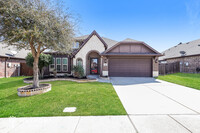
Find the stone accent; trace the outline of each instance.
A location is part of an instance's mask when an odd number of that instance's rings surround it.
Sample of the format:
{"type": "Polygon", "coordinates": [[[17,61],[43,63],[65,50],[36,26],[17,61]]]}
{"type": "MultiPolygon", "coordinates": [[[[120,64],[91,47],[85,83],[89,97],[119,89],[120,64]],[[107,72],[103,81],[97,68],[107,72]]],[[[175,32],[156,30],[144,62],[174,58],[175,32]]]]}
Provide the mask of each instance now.
{"type": "MultiPolygon", "coordinates": [[[[72,81],[80,83],[92,82],[96,82],[98,80],[94,79],[82,79],[68,78],[54,78],[52,79],[53,78],[49,79],[39,80],[39,82],[44,82],[59,81],[72,81]]],[[[33,83],[33,80],[24,79],[24,81],[23,79],[24,83],[33,83]]]]}
{"type": "Polygon", "coordinates": [[[106,57],[102,57],[102,76],[108,76],[108,58],[106,57]]]}
{"type": "Polygon", "coordinates": [[[191,73],[196,73],[196,68],[199,67],[200,67],[200,56],[189,56],[187,57],[188,56],[184,57],[171,59],[168,59],[166,60],[168,64],[169,63],[180,62],[180,72],[191,73]]]}
{"type": "Polygon", "coordinates": [[[102,76],[108,76],[108,71],[102,71],[102,76]]]}
{"type": "Polygon", "coordinates": [[[18,96],[23,97],[31,96],[40,94],[45,93],[51,90],[51,84],[46,84],[48,83],[44,84],[40,84],[43,86],[38,88],[32,89],[27,89],[32,87],[32,85],[28,85],[23,87],[21,87],[17,89],[18,93],[17,92],[18,96]]]}
{"type": "Polygon", "coordinates": [[[153,71],[159,71],[159,64],[158,57],[156,57],[152,59],[153,69],[153,71]]]}
{"type": "Polygon", "coordinates": [[[152,71],[152,77],[158,77],[159,75],[159,64],[158,57],[154,57],[153,59],[152,57],[152,68],[153,66],[152,71]]]}
{"type": "Polygon", "coordinates": [[[153,75],[151,76],[155,77],[158,77],[159,75],[159,71],[153,71],[153,75]]]}

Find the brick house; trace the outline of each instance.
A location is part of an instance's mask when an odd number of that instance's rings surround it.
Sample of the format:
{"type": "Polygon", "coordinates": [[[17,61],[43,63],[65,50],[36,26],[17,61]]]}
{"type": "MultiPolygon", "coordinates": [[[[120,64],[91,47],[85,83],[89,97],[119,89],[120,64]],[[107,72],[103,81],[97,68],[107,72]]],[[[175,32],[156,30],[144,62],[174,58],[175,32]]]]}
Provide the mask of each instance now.
{"type": "Polygon", "coordinates": [[[190,42],[184,43],[180,43],[177,45],[173,47],[166,50],[162,53],[164,56],[159,57],[159,62],[162,63],[174,63],[178,62],[180,65],[180,72],[191,73],[195,73],[197,72],[197,68],[200,68],[200,38],[199,40],[195,40],[190,42]]]}
{"type": "Polygon", "coordinates": [[[86,35],[75,38],[76,42],[73,48],[73,52],[60,53],[59,51],[54,51],[44,52],[47,54],[51,54],[53,57],[53,63],[46,69],[45,74],[49,75],[54,70],[56,70],[58,74],[72,74],[72,67],[79,64],[83,66],[85,76],[92,75],[106,76],[113,77],[158,77],[158,58],[161,54],[157,51],[145,43],[144,42],[131,39],[126,39],[119,42],[105,37],[101,37],[95,30],[90,35],[86,35]]]}
{"type": "Polygon", "coordinates": [[[31,68],[26,65],[25,58],[30,51],[26,50],[20,50],[20,51],[13,47],[9,46],[10,47],[5,47],[6,45],[2,43],[0,43],[0,78],[5,77],[12,77],[24,75],[24,76],[28,76],[32,75],[32,68],[31,68]]]}

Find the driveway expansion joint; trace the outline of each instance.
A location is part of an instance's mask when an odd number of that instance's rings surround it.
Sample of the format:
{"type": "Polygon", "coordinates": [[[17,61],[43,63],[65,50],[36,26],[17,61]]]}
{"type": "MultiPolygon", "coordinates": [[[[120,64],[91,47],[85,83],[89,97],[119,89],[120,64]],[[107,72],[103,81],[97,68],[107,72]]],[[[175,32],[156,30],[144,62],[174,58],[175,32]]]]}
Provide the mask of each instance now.
{"type": "Polygon", "coordinates": [[[174,118],[172,116],[168,115],[167,116],[169,117],[179,124],[184,128],[190,132],[192,133],[192,131],[185,126],[174,118]]]}
{"type": "Polygon", "coordinates": [[[74,133],[76,132],[77,128],[81,118],[81,116],[80,116],[76,125],[75,130],[74,128],[74,133]]]}
{"type": "Polygon", "coordinates": [[[135,125],[131,119],[129,115],[127,115],[128,118],[136,132],[137,133],[139,133],[138,130],[135,125]]]}

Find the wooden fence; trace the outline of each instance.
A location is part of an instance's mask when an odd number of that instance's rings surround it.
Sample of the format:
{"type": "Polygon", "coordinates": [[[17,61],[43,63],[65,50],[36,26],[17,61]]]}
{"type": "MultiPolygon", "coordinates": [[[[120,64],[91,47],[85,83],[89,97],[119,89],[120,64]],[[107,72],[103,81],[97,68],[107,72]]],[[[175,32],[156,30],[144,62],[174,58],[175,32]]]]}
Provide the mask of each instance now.
{"type": "Polygon", "coordinates": [[[20,75],[23,76],[32,76],[33,74],[33,69],[30,67],[25,64],[27,63],[20,63],[20,75]]]}
{"type": "Polygon", "coordinates": [[[159,64],[159,74],[162,75],[174,73],[180,72],[180,63],[178,62],[174,62],[176,63],[169,63],[163,64],[159,64]]]}

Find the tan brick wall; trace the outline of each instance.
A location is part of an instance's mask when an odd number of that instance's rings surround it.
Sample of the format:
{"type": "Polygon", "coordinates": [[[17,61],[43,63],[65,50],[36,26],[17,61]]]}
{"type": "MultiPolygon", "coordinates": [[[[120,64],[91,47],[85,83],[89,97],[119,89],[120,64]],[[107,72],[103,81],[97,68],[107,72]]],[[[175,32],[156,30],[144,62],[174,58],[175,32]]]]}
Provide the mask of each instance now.
{"type": "Polygon", "coordinates": [[[180,71],[183,72],[190,73],[194,73],[196,72],[196,68],[199,67],[200,67],[200,56],[188,56],[190,57],[185,57],[172,59],[168,59],[167,62],[168,63],[181,62],[180,67],[180,71]]]}
{"type": "Polygon", "coordinates": [[[5,58],[0,58],[0,78],[5,76],[5,58]]]}

